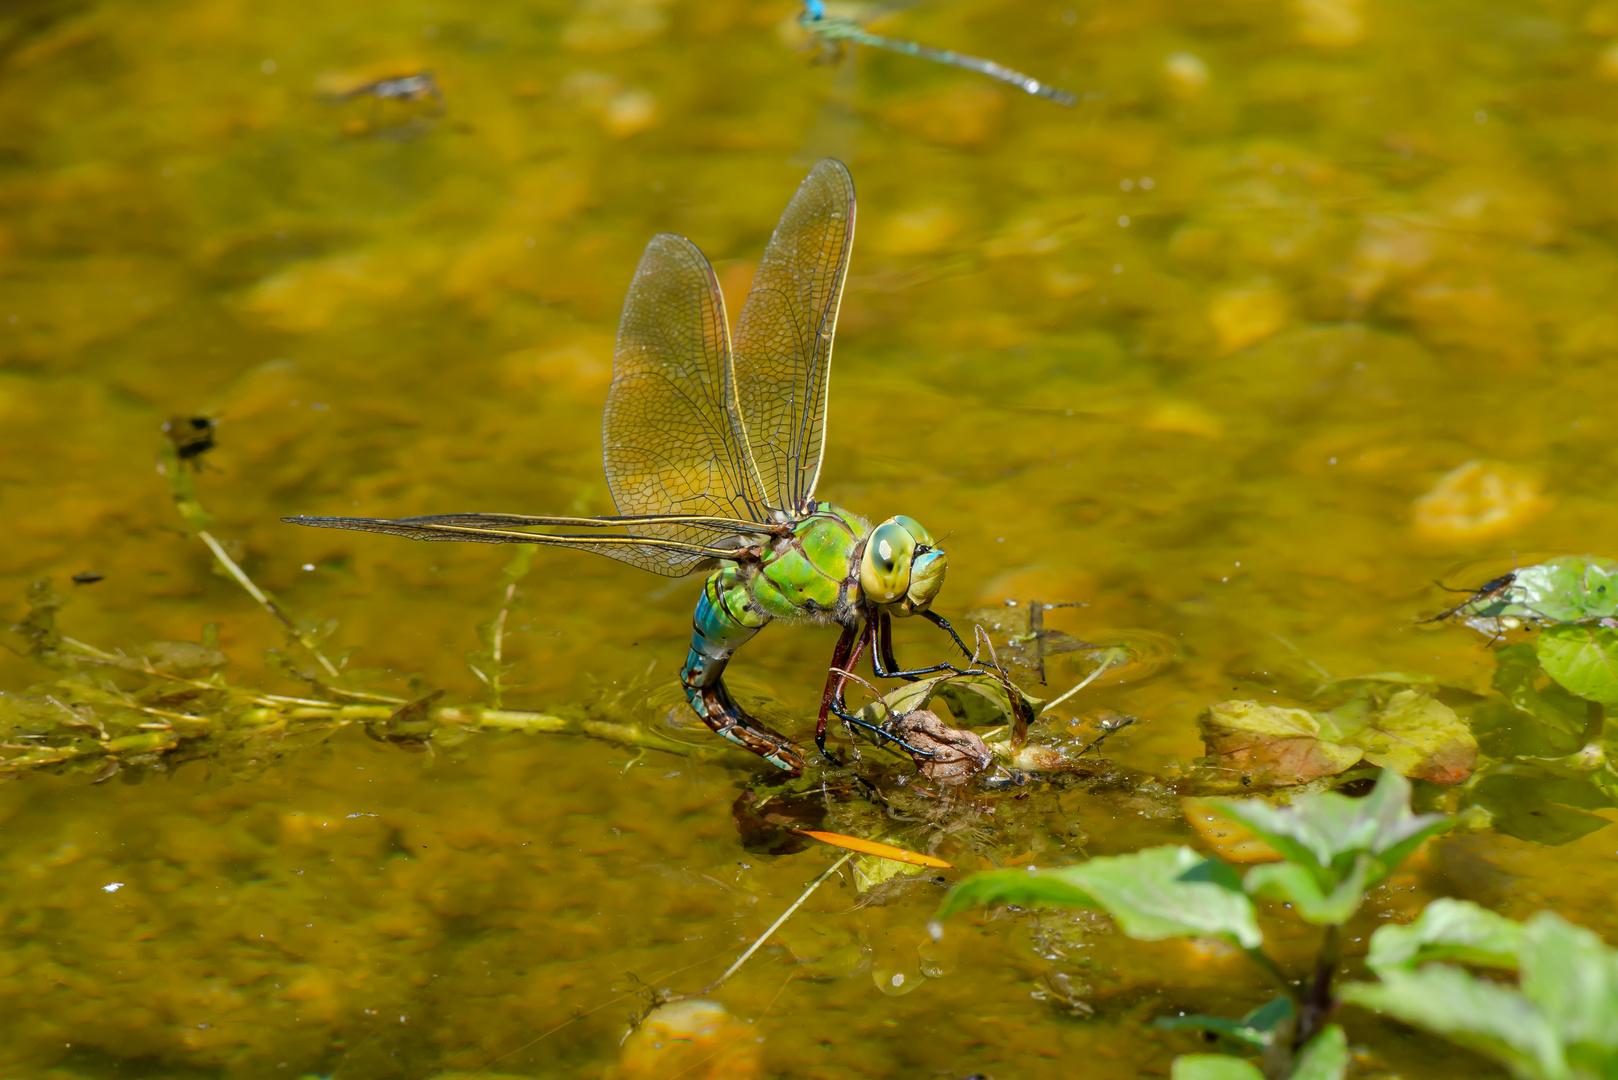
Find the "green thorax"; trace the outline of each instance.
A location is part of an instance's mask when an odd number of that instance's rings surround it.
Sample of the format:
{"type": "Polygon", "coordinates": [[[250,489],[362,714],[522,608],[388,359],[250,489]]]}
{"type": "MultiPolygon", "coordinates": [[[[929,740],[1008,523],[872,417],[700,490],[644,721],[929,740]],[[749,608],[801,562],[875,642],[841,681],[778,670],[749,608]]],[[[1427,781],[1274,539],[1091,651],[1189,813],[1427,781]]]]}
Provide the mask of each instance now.
{"type": "Polygon", "coordinates": [[[790,536],[776,540],[766,550],[757,570],[746,583],[756,608],[772,618],[796,618],[820,616],[846,616],[860,599],[858,552],[871,527],[859,517],[828,503],[815,503],[812,512],[797,521],[790,536]]]}

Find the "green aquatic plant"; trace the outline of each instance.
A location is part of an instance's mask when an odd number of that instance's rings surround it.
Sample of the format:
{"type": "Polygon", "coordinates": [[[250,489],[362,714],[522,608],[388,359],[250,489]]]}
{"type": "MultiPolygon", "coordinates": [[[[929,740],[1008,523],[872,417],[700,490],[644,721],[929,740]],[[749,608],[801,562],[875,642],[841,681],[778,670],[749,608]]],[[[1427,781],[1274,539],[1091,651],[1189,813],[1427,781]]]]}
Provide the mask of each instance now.
{"type": "Polygon", "coordinates": [[[1522,1080],[1596,1080],[1618,1074],[1618,953],[1588,930],[1570,924],[1552,912],[1542,911],[1521,924],[1463,900],[1441,899],[1430,904],[1413,924],[1382,926],[1372,935],[1367,963],[1379,981],[1349,983],[1340,989],[1341,1000],[1381,1013],[1443,1037],[1493,1059],[1522,1080]],[[1467,968],[1518,974],[1516,987],[1467,968]]]}
{"type": "Polygon", "coordinates": [[[1166,846],[1049,869],[1003,870],[974,874],[954,887],[937,912],[939,920],[972,907],[998,905],[1092,908],[1108,912],[1125,934],[1135,939],[1200,938],[1220,940],[1243,952],[1281,991],[1281,996],[1238,1020],[1200,1016],[1167,1018],[1164,1028],[1201,1028],[1229,1041],[1237,1057],[1192,1055],[1177,1062],[1173,1074],[1181,1080],[1238,1080],[1259,1075],[1258,1069],[1240,1058],[1259,1056],[1268,1079],[1340,1077],[1348,1061],[1343,1028],[1328,1021],[1339,999],[1333,984],[1339,967],[1343,926],[1363,904],[1367,890],[1386,879],[1422,842],[1452,827],[1451,817],[1410,812],[1410,782],[1391,769],[1383,769],[1371,793],[1359,800],[1333,792],[1305,794],[1283,807],[1259,798],[1206,800],[1201,807],[1249,831],[1275,849],[1281,861],[1253,866],[1240,876],[1233,865],[1182,846],[1166,846]],[[1305,922],[1323,929],[1313,972],[1301,980],[1288,976],[1268,951],[1257,917],[1256,899],[1278,900],[1305,922]]]}
{"type": "Polygon", "coordinates": [[[1489,637],[1496,657],[1490,699],[1474,714],[1483,750],[1495,759],[1469,783],[1461,805],[1475,808],[1500,832],[1541,843],[1567,843],[1608,824],[1593,811],[1618,805],[1618,748],[1608,724],[1608,708],[1618,703],[1618,562],[1589,555],[1561,557],[1510,572],[1487,583],[1438,618],[1453,619],[1489,637]]]}
{"type": "Polygon", "coordinates": [[[531,565],[532,549],[524,549],[508,563],[500,582],[500,609],[480,630],[483,646],[468,658],[474,672],[487,686],[486,703],[441,704],[443,689],[404,698],[369,686],[378,673],[342,666],[325,655],[319,641],[332,627],[324,620],[297,620],[248,576],[213,532],[213,519],[201,502],[181,444],[164,445],[159,463],[179,515],[220,568],[286,629],[287,649],[271,651],[269,667],[306,684],[303,692],[279,695],[228,681],[229,656],[219,650],[216,631],[206,630],[200,642],[153,642],[134,649],[103,648],[63,634],[57,617],[69,598],[42,580],[29,588],[27,613],[0,641],[56,673],[23,693],[0,693],[0,776],[46,771],[90,774],[100,781],[126,771],[163,770],[191,760],[207,760],[231,771],[251,770],[354,725],[372,737],[408,749],[455,746],[479,732],[513,731],[584,736],[640,751],[655,750],[701,760],[740,758],[720,747],[694,745],[669,736],[638,718],[630,688],[582,707],[542,712],[503,708],[504,629],[519,583],[531,565]]]}

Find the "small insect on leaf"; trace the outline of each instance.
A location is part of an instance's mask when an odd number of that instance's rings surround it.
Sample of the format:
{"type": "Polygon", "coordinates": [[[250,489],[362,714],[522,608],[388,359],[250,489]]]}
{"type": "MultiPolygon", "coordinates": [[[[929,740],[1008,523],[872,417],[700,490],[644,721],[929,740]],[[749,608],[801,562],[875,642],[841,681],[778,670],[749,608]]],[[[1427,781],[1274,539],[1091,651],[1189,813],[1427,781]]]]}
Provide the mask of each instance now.
{"type": "Polygon", "coordinates": [[[802,830],[802,834],[840,848],[920,866],[939,868],[953,868],[951,864],[934,857],[913,852],[886,844],[830,832],[802,830]]]}

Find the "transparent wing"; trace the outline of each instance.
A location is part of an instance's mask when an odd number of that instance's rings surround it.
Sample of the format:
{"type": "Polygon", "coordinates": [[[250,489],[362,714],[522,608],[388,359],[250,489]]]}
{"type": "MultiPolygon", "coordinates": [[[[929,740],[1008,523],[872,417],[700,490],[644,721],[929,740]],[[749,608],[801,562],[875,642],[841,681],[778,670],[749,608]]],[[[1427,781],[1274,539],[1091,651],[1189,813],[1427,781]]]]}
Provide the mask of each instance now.
{"type": "Polygon", "coordinates": [[[542,517],[507,514],[452,514],[396,519],[290,516],[281,520],[300,525],[391,534],[419,540],[491,543],[526,543],[579,549],[604,555],[665,576],[682,576],[722,559],[741,560],[749,557],[745,550],[750,538],[741,533],[754,523],[722,518],[683,516],[660,520],[656,517],[607,518],[542,517]],[[625,528],[625,535],[560,536],[517,531],[526,526],[589,528],[625,528]],[[709,539],[708,543],[682,542],[638,533],[651,528],[678,528],[709,539]]]}
{"type": "Polygon", "coordinates": [[[854,233],[856,193],[845,165],[829,157],[815,165],[786,208],[765,251],[737,324],[735,344],[736,379],[743,418],[760,480],[772,506],[795,515],[813,498],[822,460],[833,337],[854,233]]]}
{"type": "MultiPolygon", "coordinates": [[[[648,244],[629,290],[618,331],[613,376],[603,419],[604,465],[607,480],[620,515],[707,516],[758,522],[771,520],[735,398],[735,378],[723,299],[709,263],[690,241],[672,234],[659,234],[648,244]]],[[[643,521],[628,528],[634,534],[701,546],[705,534],[683,521],[643,521]]]]}

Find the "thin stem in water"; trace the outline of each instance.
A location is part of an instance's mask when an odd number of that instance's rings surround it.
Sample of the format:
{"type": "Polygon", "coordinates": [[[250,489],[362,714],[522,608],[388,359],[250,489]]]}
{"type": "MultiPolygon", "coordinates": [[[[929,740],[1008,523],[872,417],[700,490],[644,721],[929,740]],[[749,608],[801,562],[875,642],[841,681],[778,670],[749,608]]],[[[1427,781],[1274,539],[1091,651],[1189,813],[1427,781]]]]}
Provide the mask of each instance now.
{"type": "Polygon", "coordinates": [[[811,883],[792,905],[757,939],[748,948],[724,973],[694,995],[678,995],[665,999],[666,1002],[683,1000],[690,997],[709,993],[716,989],[745,964],[748,959],[773,935],[820,886],[854,856],[852,851],[839,858],[811,883]]]}

